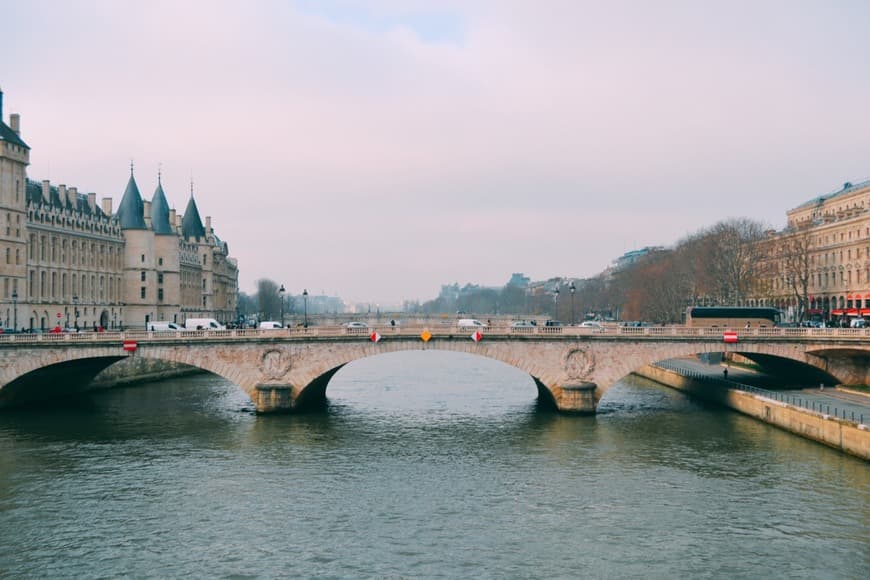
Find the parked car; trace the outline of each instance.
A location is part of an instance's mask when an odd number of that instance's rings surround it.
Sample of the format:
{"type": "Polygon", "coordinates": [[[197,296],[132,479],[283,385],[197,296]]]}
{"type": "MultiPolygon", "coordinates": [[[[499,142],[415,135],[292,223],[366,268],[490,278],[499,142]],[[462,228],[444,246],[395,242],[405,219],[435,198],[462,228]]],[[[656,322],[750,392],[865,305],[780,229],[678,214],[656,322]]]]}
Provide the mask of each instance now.
{"type": "Polygon", "coordinates": [[[486,328],[487,326],[486,324],[476,319],[459,319],[457,322],[457,326],[461,328],[486,328]]]}
{"type": "Polygon", "coordinates": [[[166,332],[171,331],[175,332],[180,331],[185,329],[176,323],[168,321],[150,321],[146,326],[148,331],[155,332],[166,332]]]}
{"type": "Polygon", "coordinates": [[[258,329],[280,329],[284,328],[280,322],[274,321],[263,321],[259,323],[258,329]]]}
{"type": "Polygon", "coordinates": [[[368,328],[368,325],[364,322],[356,321],[352,321],[345,324],[345,327],[349,329],[354,328],[368,328]]]}
{"type": "Polygon", "coordinates": [[[562,322],[557,320],[548,320],[544,323],[546,327],[559,327],[563,326],[562,322]]]}
{"type": "Polygon", "coordinates": [[[579,324],[579,328],[587,328],[595,330],[603,331],[604,327],[600,322],[594,321],[585,321],[579,324]]]}
{"type": "Polygon", "coordinates": [[[536,325],[534,321],[521,320],[517,320],[512,322],[510,326],[514,328],[535,327],[536,325]]]}

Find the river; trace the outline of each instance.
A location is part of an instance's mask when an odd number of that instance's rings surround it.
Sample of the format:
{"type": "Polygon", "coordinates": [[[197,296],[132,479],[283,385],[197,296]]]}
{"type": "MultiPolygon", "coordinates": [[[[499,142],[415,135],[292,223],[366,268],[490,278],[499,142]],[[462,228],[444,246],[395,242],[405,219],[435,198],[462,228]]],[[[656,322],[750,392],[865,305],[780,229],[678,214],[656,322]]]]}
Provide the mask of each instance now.
{"type": "Polygon", "coordinates": [[[701,406],[681,394],[640,379],[626,379],[609,391],[595,417],[562,416],[537,408],[535,386],[526,374],[500,363],[463,354],[423,351],[388,354],[354,362],[335,375],[328,389],[329,409],[306,415],[258,416],[240,388],[210,374],[93,393],[61,407],[0,412],[0,577],[324,577],[575,578],[580,577],[863,578],[870,567],[870,471],[864,462],[728,411],[701,406]]]}

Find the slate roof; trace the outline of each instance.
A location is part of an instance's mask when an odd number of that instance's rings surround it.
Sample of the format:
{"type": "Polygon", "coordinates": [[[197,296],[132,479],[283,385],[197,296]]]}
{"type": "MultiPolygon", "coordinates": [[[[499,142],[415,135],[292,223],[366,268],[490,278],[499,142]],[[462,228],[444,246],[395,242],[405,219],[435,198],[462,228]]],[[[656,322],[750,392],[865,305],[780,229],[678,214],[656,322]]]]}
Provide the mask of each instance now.
{"type": "Polygon", "coordinates": [[[0,140],[9,142],[25,148],[29,150],[30,148],[15,132],[0,119],[0,140]]]}
{"type": "Polygon", "coordinates": [[[854,184],[852,183],[846,183],[843,188],[838,191],[816,197],[794,208],[791,211],[802,209],[819,205],[829,200],[865,187],[870,186],[870,179],[862,182],[854,184]]]}
{"type": "Polygon", "coordinates": [[[151,227],[156,234],[176,234],[169,221],[170,209],[162,187],[162,183],[158,179],[158,184],[153,197],[151,205],[151,227]]]}
{"type": "Polygon", "coordinates": [[[79,212],[85,215],[94,215],[98,217],[104,217],[104,214],[99,206],[95,206],[92,211],[86,194],[77,193],[74,204],[71,204],[67,195],[62,200],[57,186],[49,186],[49,199],[43,199],[42,183],[28,179],[26,183],[25,191],[26,201],[28,204],[39,205],[46,205],[79,212]]]}
{"type": "Polygon", "coordinates": [[[144,204],[140,194],[131,170],[130,178],[116,214],[115,214],[121,229],[146,229],[144,218],[144,204]]]}
{"type": "Polygon", "coordinates": [[[191,195],[190,199],[184,212],[182,220],[182,234],[187,238],[205,237],[205,231],[193,196],[191,195]]]}

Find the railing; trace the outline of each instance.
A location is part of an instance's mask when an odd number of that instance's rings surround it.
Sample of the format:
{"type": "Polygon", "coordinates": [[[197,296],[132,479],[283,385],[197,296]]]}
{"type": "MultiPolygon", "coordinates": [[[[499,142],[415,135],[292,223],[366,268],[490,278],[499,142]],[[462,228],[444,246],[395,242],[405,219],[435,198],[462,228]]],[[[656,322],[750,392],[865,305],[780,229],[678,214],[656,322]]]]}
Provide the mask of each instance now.
{"type": "MultiPolygon", "coordinates": [[[[455,337],[469,335],[477,329],[489,337],[528,339],[550,339],[557,340],[578,337],[587,337],[596,339],[657,340],[686,339],[708,342],[723,342],[724,328],[668,326],[658,327],[631,327],[609,326],[598,328],[563,326],[495,326],[480,329],[461,327],[451,324],[416,325],[412,326],[387,324],[370,327],[321,326],[305,328],[202,330],[157,332],[141,330],[67,333],[30,333],[0,334],[0,346],[12,344],[49,343],[116,342],[126,340],[157,341],[168,340],[228,340],[278,338],[312,339],[348,337],[367,339],[375,331],[384,336],[418,337],[425,329],[434,337],[455,337]]],[[[844,341],[850,343],[870,343],[870,329],[836,328],[755,328],[734,330],[738,342],[745,341],[760,342],[778,340],[806,342],[844,341]]]]}
{"type": "Polygon", "coordinates": [[[832,417],[864,425],[864,414],[843,409],[805,397],[793,394],[769,390],[703,373],[693,369],[689,369],[677,363],[670,361],[662,361],[651,365],[692,379],[725,388],[735,389],[817,413],[824,418],[832,417]]]}

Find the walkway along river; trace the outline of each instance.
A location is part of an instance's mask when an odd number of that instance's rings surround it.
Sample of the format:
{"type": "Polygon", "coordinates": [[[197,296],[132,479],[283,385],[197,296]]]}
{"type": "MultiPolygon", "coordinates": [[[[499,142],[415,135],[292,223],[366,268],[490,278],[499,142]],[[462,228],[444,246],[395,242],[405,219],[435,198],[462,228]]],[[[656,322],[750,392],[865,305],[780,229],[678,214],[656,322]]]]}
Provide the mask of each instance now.
{"type": "Polygon", "coordinates": [[[572,417],[540,411],[534,403],[536,390],[529,376],[501,363],[466,355],[429,351],[381,355],[349,364],[329,383],[329,409],[317,414],[258,416],[239,387],[209,374],[93,393],[55,409],[9,410],[0,413],[0,577],[182,576],[209,577],[527,577],[566,578],[589,577],[863,577],[868,567],[867,509],[870,487],[867,463],[726,410],[703,406],[672,390],[641,379],[625,379],[603,398],[596,417],[572,417]]]}

